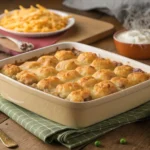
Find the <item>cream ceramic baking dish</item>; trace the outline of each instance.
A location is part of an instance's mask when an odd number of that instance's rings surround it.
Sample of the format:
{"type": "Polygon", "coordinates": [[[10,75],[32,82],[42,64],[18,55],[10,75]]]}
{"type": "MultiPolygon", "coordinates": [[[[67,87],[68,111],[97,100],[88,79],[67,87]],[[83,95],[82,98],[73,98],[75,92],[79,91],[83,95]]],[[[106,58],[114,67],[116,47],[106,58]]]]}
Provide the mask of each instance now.
{"type": "MultiPolygon", "coordinates": [[[[142,83],[123,90],[96,100],[79,103],[70,102],[55,96],[45,93],[41,91],[25,85],[2,74],[0,74],[0,92],[3,97],[12,102],[31,111],[56,122],[75,128],[79,128],[89,126],[98,122],[109,118],[138,106],[150,100],[150,79],[142,83]]],[[[23,62],[29,59],[53,52],[59,49],[70,49],[74,48],[80,51],[85,52],[87,51],[96,53],[99,56],[120,62],[127,64],[136,68],[140,68],[146,72],[150,72],[150,66],[135,61],[116,54],[111,53],[101,49],[86,45],[78,43],[70,42],[65,42],[43,48],[23,54],[2,60],[0,62],[0,67],[8,63],[23,62]]]]}

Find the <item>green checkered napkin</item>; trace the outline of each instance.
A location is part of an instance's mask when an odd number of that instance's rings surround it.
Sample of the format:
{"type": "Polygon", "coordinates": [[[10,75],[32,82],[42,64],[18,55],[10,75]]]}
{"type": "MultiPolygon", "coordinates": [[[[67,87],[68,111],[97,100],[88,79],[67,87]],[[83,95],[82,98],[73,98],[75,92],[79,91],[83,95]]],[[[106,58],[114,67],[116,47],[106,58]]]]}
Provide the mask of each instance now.
{"type": "Polygon", "coordinates": [[[150,102],[145,103],[145,104],[138,107],[137,108],[122,114],[112,118],[105,121],[103,121],[92,126],[80,129],[72,129],[68,127],[54,122],[37,115],[31,112],[13,104],[10,102],[0,97],[0,110],[11,118],[30,132],[45,142],[50,143],[54,141],[57,141],[69,148],[73,148],[84,145],[92,141],[98,137],[104,134],[121,126],[127,124],[149,117],[150,117],[150,102]]]}

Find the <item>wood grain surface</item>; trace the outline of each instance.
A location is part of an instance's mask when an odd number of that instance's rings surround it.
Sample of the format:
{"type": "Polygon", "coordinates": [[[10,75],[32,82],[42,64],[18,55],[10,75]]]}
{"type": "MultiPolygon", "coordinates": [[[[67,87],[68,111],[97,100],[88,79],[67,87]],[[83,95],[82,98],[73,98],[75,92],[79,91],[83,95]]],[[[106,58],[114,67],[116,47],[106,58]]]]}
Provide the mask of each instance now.
{"type": "MultiPolygon", "coordinates": [[[[106,150],[150,150],[150,120],[146,120],[144,121],[135,123],[121,127],[111,132],[106,134],[98,139],[102,141],[102,147],[98,148],[94,146],[93,142],[82,148],[80,149],[85,150],[101,150],[99,149],[106,150]],[[119,143],[119,139],[123,137],[127,138],[128,144],[124,145],[120,145],[119,143]]],[[[49,145],[44,143],[40,140],[35,137],[17,124],[6,116],[1,113],[0,114],[0,128],[4,131],[12,138],[18,143],[19,147],[14,149],[17,150],[66,150],[67,148],[58,144],[53,144],[49,145]]],[[[34,4],[39,3],[46,6],[50,8],[57,9],[65,11],[82,15],[98,19],[99,20],[108,22],[113,24],[114,25],[116,30],[119,30],[123,28],[121,24],[113,17],[108,16],[102,13],[100,13],[96,11],[92,11],[84,12],[75,10],[62,6],[62,0],[25,0],[19,1],[21,0],[6,0],[4,1],[0,1],[0,12],[2,13],[5,8],[6,10],[6,8],[10,10],[17,8],[18,5],[22,4],[22,5],[27,7],[31,4],[34,4]]],[[[93,46],[105,49],[105,50],[117,53],[117,52],[114,45],[112,36],[111,36],[96,42],[92,44],[93,46]]],[[[8,150],[8,148],[4,147],[0,142],[0,150],[8,150]]],[[[150,64],[150,60],[144,60],[143,63],[150,64]]],[[[1,53],[0,58],[9,57],[5,55],[1,53]]]]}
{"type": "Polygon", "coordinates": [[[75,25],[67,32],[62,36],[61,40],[59,40],[59,42],[70,41],[77,42],[81,42],[86,44],[90,44],[110,35],[114,32],[114,26],[112,24],[102,21],[79,15],[74,14],[70,14],[75,18],[76,22],[75,25]]]}

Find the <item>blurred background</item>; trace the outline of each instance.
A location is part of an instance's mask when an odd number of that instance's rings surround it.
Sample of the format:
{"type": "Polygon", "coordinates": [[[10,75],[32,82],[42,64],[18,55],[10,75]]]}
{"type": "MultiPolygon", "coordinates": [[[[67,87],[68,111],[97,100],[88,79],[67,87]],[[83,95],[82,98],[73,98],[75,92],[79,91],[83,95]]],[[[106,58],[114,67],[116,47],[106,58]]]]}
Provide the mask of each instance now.
{"type": "MultiPolygon", "coordinates": [[[[115,26],[115,30],[119,30],[123,28],[121,23],[114,17],[101,12],[97,10],[93,10],[83,11],[75,9],[70,8],[63,5],[64,0],[1,0],[0,9],[0,13],[3,13],[6,8],[9,11],[16,9],[18,9],[18,6],[21,5],[28,8],[31,5],[35,6],[37,4],[43,5],[44,7],[52,9],[55,9],[71,13],[75,13],[76,14],[93,18],[103,21],[108,22],[114,25],[115,26]]],[[[115,51],[115,47],[112,41],[112,37],[108,37],[100,41],[94,43],[95,48],[96,47],[98,47],[109,50],[110,51],[114,52],[115,51]],[[108,43],[109,41],[109,45],[108,43]]]]}
{"type": "Polygon", "coordinates": [[[118,22],[115,21],[117,20],[113,17],[108,16],[108,18],[106,14],[105,14],[96,10],[84,11],[82,11],[70,8],[63,5],[63,0],[1,0],[0,3],[1,3],[0,6],[0,13],[2,13],[4,9],[13,10],[13,9],[17,9],[19,5],[21,5],[25,7],[29,7],[31,5],[40,4],[46,7],[47,8],[56,9],[69,12],[78,14],[94,18],[102,20],[108,22],[115,24],[113,25],[117,24],[117,28],[121,28],[121,24],[118,22]]]}

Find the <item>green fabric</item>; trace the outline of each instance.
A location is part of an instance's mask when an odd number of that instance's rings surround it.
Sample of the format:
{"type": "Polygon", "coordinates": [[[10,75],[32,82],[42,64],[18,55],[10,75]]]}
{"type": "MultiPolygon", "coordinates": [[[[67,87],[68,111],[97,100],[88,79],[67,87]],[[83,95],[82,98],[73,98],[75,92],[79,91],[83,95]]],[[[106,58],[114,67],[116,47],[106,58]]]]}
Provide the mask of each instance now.
{"type": "Polygon", "coordinates": [[[98,137],[104,134],[121,126],[127,124],[149,117],[150,117],[150,102],[148,102],[143,105],[132,110],[112,118],[101,122],[89,127],[80,129],[75,129],[67,128],[69,127],[54,122],[46,119],[31,112],[13,104],[10,102],[0,97],[0,110],[11,118],[27,130],[45,142],[50,143],[54,141],[57,141],[69,148],[74,148],[88,143],[92,141],[98,137]]]}

